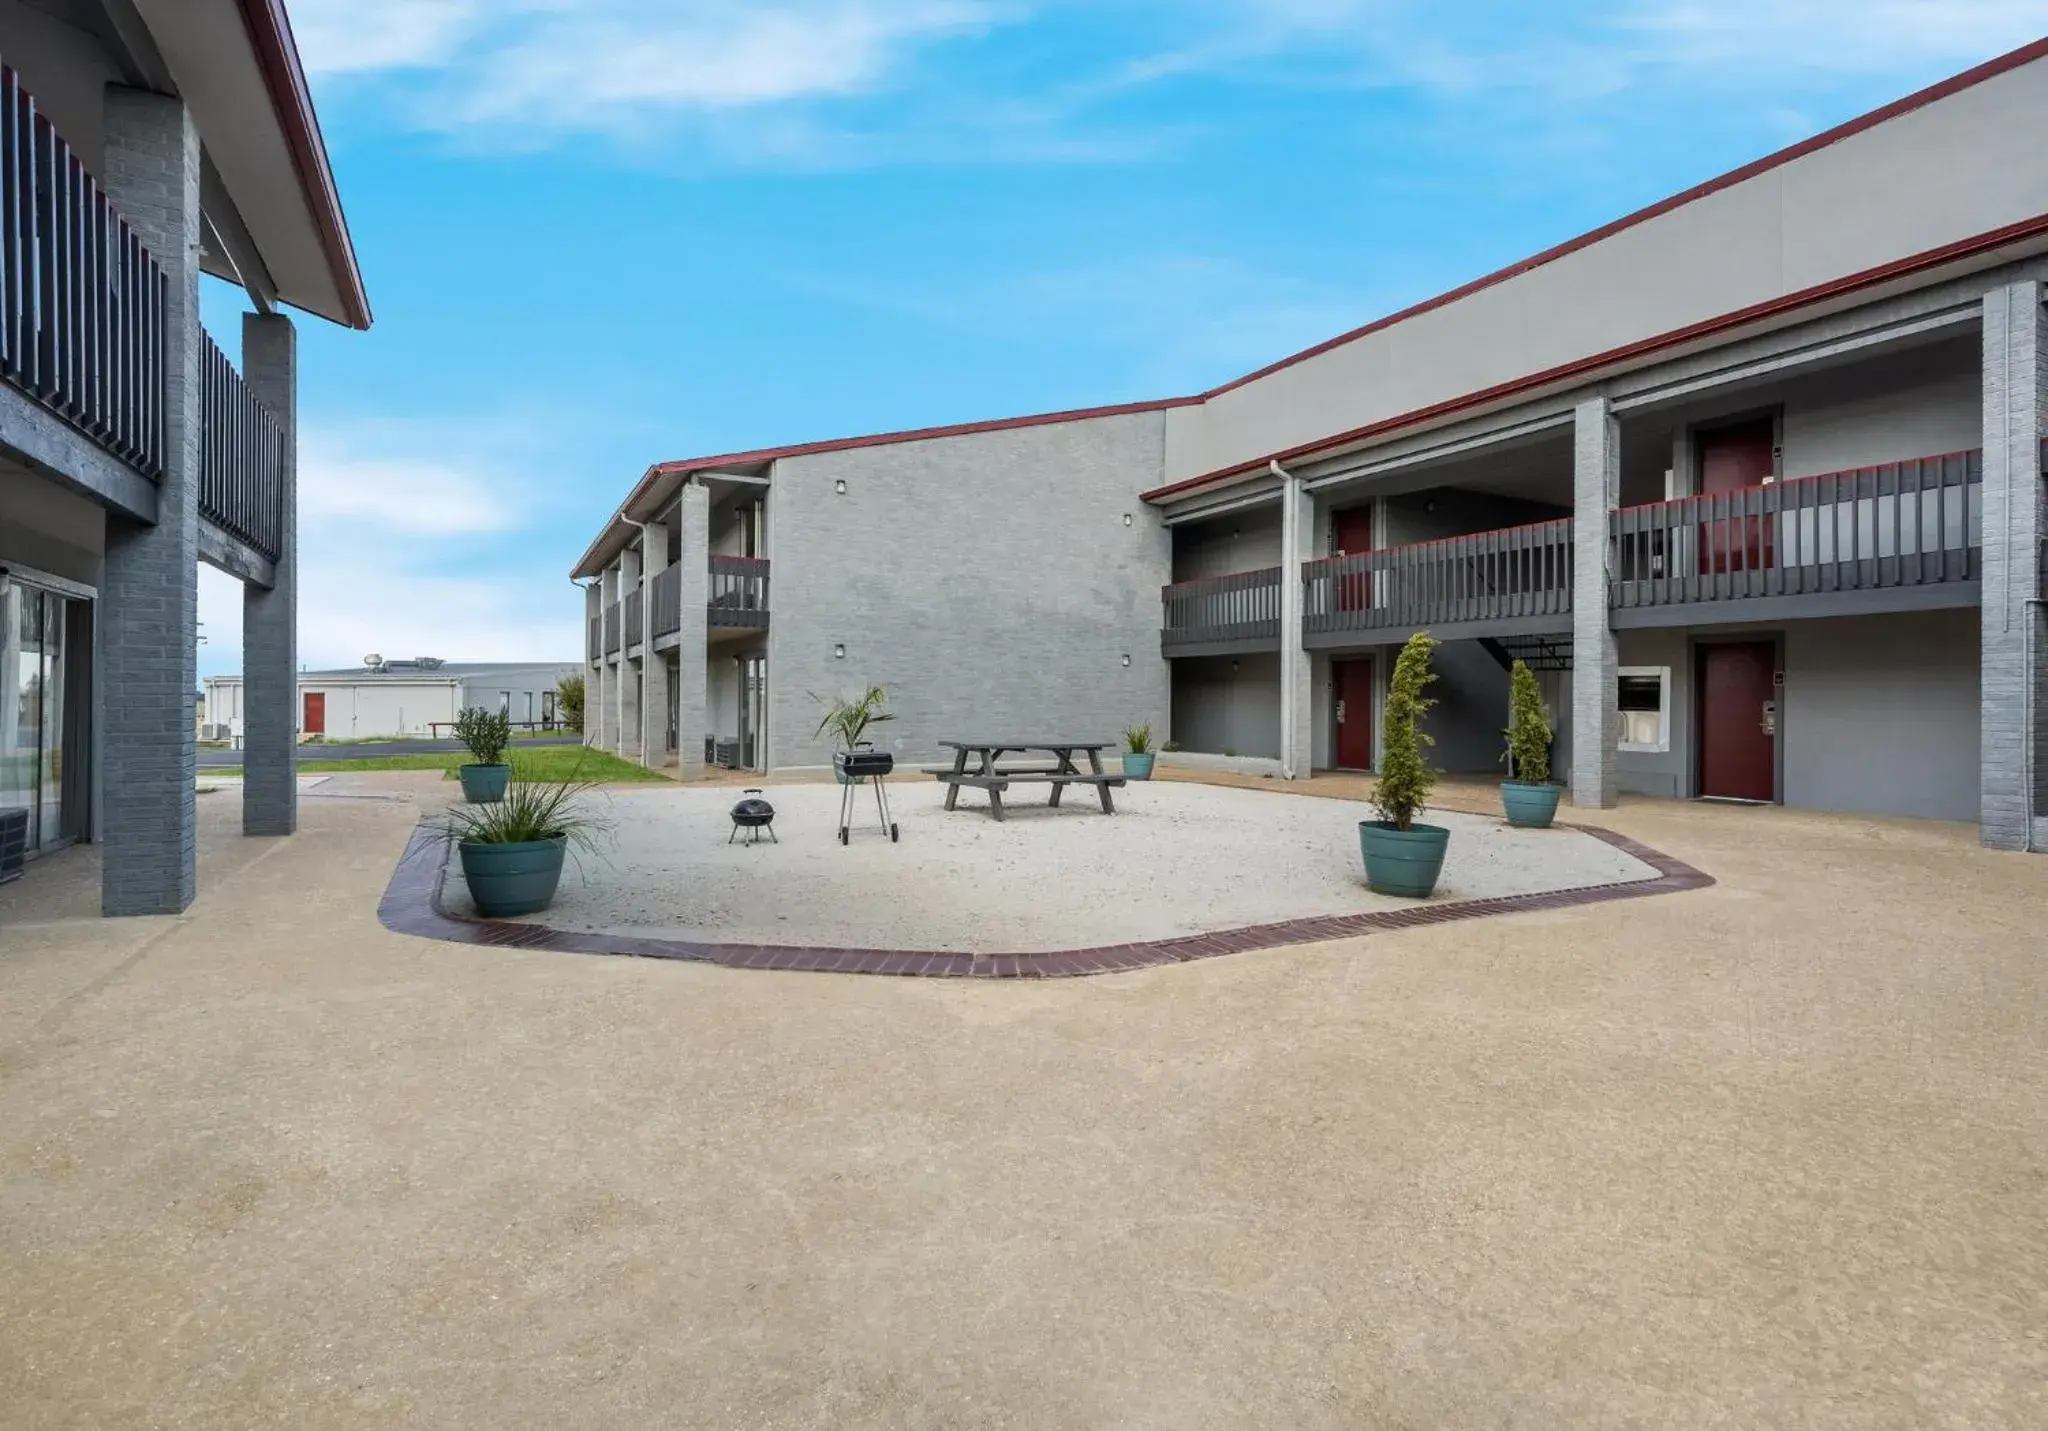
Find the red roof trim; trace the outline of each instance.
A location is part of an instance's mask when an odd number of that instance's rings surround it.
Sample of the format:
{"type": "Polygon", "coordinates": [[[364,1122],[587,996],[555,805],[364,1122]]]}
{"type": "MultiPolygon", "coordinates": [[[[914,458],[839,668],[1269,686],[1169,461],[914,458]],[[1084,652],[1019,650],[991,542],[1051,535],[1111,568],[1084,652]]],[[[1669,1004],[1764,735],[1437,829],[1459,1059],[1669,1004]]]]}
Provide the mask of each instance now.
{"type": "Polygon", "coordinates": [[[1264,468],[1272,461],[1286,462],[1332,446],[1376,436],[1592,372],[1611,365],[1722,332],[1904,276],[1991,251],[2008,244],[2048,234],[2048,213],[1855,274],[1526,376],[1144,492],[1140,499],[1151,503],[1168,500],[1204,486],[1264,468]]]}
{"type": "Polygon", "coordinates": [[[716,467],[760,462],[839,451],[1157,411],[1198,404],[1200,397],[1186,397],[1062,411],[1009,418],[843,438],[662,462],[649,469],[648,476],[686,474],[716,467]]]}
{"type": "Polygon", "coordinates": [[[302,192],[316,225],[350,327],[366,331],[372,322],[367,296],[310,92],[282,0],[237,0],[272,106],[292,155],[302,192]]]}
{"type": "Polygon", "coordinates": [[[1202,398],[1212,398],[1386,328],[1454,302],[1569,255],[1626,230],[1810,154],[2048,55],[2047,36],[1838,126],[1731,171],[1452,290],[1373,321],[1207,391],[1202,398]]]}

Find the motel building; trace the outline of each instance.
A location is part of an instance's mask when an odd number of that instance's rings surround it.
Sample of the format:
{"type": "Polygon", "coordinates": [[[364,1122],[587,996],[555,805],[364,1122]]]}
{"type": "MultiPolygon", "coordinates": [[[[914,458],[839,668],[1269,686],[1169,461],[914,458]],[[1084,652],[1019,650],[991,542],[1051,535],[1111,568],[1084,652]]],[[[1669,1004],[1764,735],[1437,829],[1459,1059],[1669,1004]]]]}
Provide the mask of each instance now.
{"type": "Polygon", "coordinates": [[[644,472],[570,574],[584,589],[591,742],[656,767],[717,763],[771,772],[825,767],[816,696],[883,683],[899,719],[878,733],[904,758],[935,758],[940,739],[1022,727],[1100,739],[1145,720],[1193,761],[1270,771],[1370,770],[1392,654],[1416,630],[1440,637],[1434,760],[1447,771],[1498,773],[1510,663],[1525,659],[1545,683],[1572,801],[1597,810],[1622,792],[1977,822],[1986,845],[2013,850],[2048,847],[2048,651],[2043,651],[2043,444],[2048,403],[2048,41],[2041,41],[1492,274],[1203,393],[1160,401],[664,461],[644,472]]]}

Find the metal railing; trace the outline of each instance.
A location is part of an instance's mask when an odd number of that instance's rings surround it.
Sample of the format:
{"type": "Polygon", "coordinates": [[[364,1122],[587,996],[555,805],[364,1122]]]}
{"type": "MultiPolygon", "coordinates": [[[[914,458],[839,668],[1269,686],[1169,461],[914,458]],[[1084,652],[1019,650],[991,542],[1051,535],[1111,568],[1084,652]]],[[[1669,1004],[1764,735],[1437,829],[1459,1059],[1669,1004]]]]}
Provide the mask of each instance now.
{"type": "Polygon", "coordinates": [[[1567,517],[1537,523],[1324,559],[1303,565],[1305,633],[1325,633],[1423,627],[1568,614],[1572,607],[1572,521],[1567,517]]]}
{"type": "Polygon", "coordinates": [[[0,377],[54,411],[113,455],[153,479],[161,476],[164,455],[167,282],[159,266],[19,82],[14,70],[0,64],[0,377]]]}
{"type": "Polygon", "coordinates": [[[1619,608],[1893,588],[1974,580],[1981,575],[1983,455],[1974,450],[1621,509],[1610,518],[1615,550],[1609,605],[1619,608]]]}
{"type": "Polygon", "coordinates": [[[1172,583],[1162,588],[1163,623],[1162,650],[1219,642],[1278,640],[1280,628],[1280,567],[1273,567],[1172,583]]]}
{"type": "Polygon", "coordinates": [[[198,502],[201,515],[275,561],[281,555],[284,472],[284,436],[279,422],[257,399],[211,336],[200,332],[200,477],[198,502]]]}
{"type": "Polygon", "coordinates": [[[604,623],[601,616],[592,616],[589,620],[588,659],[590,664],[595,665],[599,663],[604,653],[603,640],[604,623]]]}
{"type": "Polygon", "coordinates": [[[715,627],[764,627],[769,623],[769,560],[713,554],[709,558],[709,586],[707,609],[709,624],[715,627]]]}
{"type": "Polygon", "coordinates": [[[643,639],[643,591],[637,586],[628,592],[622,602],[624,631],[623,636],[624,645],[628,648],[641,644],[643,639]]]}
{"type": "Polygon", "coordinates": [[[657,638],[679,631],[681,627],[680,594],[681,586],[681,567],[672,565],[655,574],[652,584],[651,636],[657,638]]]}
{"type": "Polygon", "coordinates": [[[603,649],[606,655],[616,654],[620,650],[621,614],[619,603],[615,602],[607,606],[603,614],[603,649]]]}

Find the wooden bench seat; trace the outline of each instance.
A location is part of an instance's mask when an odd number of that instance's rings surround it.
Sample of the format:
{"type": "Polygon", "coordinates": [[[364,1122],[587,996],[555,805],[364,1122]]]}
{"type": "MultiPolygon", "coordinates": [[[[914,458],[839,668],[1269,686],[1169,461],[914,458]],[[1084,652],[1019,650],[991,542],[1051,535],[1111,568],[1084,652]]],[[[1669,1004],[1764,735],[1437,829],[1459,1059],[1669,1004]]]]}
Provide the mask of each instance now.
{"type": "Polygon", "coordinates": [[[1004,819],[1002,795],[1012,783],[1045,783],[1052,787],[1049,806],[1058,809],[1065,786],[1072,784],[1090,785],[1097,789],[1104,814],[1115,814],[1110,788],[1124,786],[1127,778],[1120,774],[1046,770],[1018,771],[998,771],[992,775],[948,770],[935,771],[935,777],[949,786],[944,809],[955,810],[959,790],[963,785],[987,791],[991,814],[999,822],[1004,819]]]}

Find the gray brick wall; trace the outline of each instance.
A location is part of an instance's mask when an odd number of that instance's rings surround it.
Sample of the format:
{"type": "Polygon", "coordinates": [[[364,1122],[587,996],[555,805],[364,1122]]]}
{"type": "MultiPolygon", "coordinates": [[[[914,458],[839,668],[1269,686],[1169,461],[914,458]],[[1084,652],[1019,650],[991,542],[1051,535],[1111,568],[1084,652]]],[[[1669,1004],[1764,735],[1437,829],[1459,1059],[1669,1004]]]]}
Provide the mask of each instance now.
{"type": "Polygon", "coordinates": [[[243,828],[249,836],[291,835],[296,830],[297,804],[296,767],[298,717],[296,625],[296,334],[291,320],[281,314],[244,314],[242,338],[243,372],[253,395],[278,419],[285,438],[280,554],[274,565],[274,584],[268,589],[245,583],[243,592],[244,754],[243,828]]]}
{"type": "Polygon", "coordinates": [[[1574,664],[1572,673],[1570,795],[1575,806],[1604,809],[1615,804],[1618,779],[1617,753],[1611,731],[1618,700],[1617,647],[1608,612],[1609,545],[1607,516],[1619,499],[1620,428],[1604,395],[1578,403],[1575,413],[1574,470],[1574,664]]]}
{"type": "Polygon", "coordinates": [[[179,100],[110,86],[105,97],[103,182],[111,200],[156,256],[168,279],[166,396],[167,448],[155,526],[141,526],[110,517],[99,616],[102,909],[109,916],[179,913],[189,906],[196,893],[195,726],[198,528],[198,284],[200,147],[195,126],[179,100]]]}
{"type": "MultiPolygon", "coordinates": [[[[709,707],[707,606],[709,595],[710,510],[708,488],[692,483],[680,492],[674,520],[678,526],[679,608],[682,620],[676,656],[678,756],[680,770],[687,772],[702,770],[704,737],[713,732],[709,707]]],[[[771,604],[780,596],[771,579],[771,604]]]]}
{"type": "Polygon", "coordinates": [[[2044,320],[2042,284],[2030,280],[1990,291],[1983,300],[1984,491],[1982,500],[1983,564],[1981,623],[1981,831],[1984,844],[2009,851],[2035,848],[2034,819],[2048,810],[2048,660],[2048,636],[2040,603],[2043,521],[2040,444],[2048,428],[2048,320],[2044,320]]]}
{"type": "Polygon", "coordinates": [[[667,760],[667,713],[669,704],[670,658],[653,650],[654,581],[667,566],[668,526],[664,521],[645,524],[643,535],[643,566],[641,587],[648,652],[642,663],[642,689],[640,735],[640,749],[636,758],[651,769],[662,769],[667,760]]]}
{"type": "Polygon", "coordinates": [[[830,745],[813,735],[823,698],[876,682],[888,687],[898,719],[877,734],[905,760],[935,759],[938,739],[1001,734],[1111,740],[1129,723],[1168,729],[1169,678],[1159,650],[1160,589],[1170,578],[1171,546],[1167,529],[1136,494],[1160,480],[1162,416],[1151,412],[784,459],[773,470],[769,535],[774,566],[768,664],[770,761],[777,768],[826,766],[830,745]]]}
{"type": "MultiPolygon", "coordinates": [[[[627,595],[639,587],[642,566],[638,550],[629,550],[621,554],[619,574],[621,649],[615,689],[617,706],[613,752],[624,759],[638,761],[640,753],[640,685],[638,664],[626,656],[629,648],[626,634],[624,601],[627,595]]],[[[643,609],[643,641],[646,614],[643,609]]]]}

